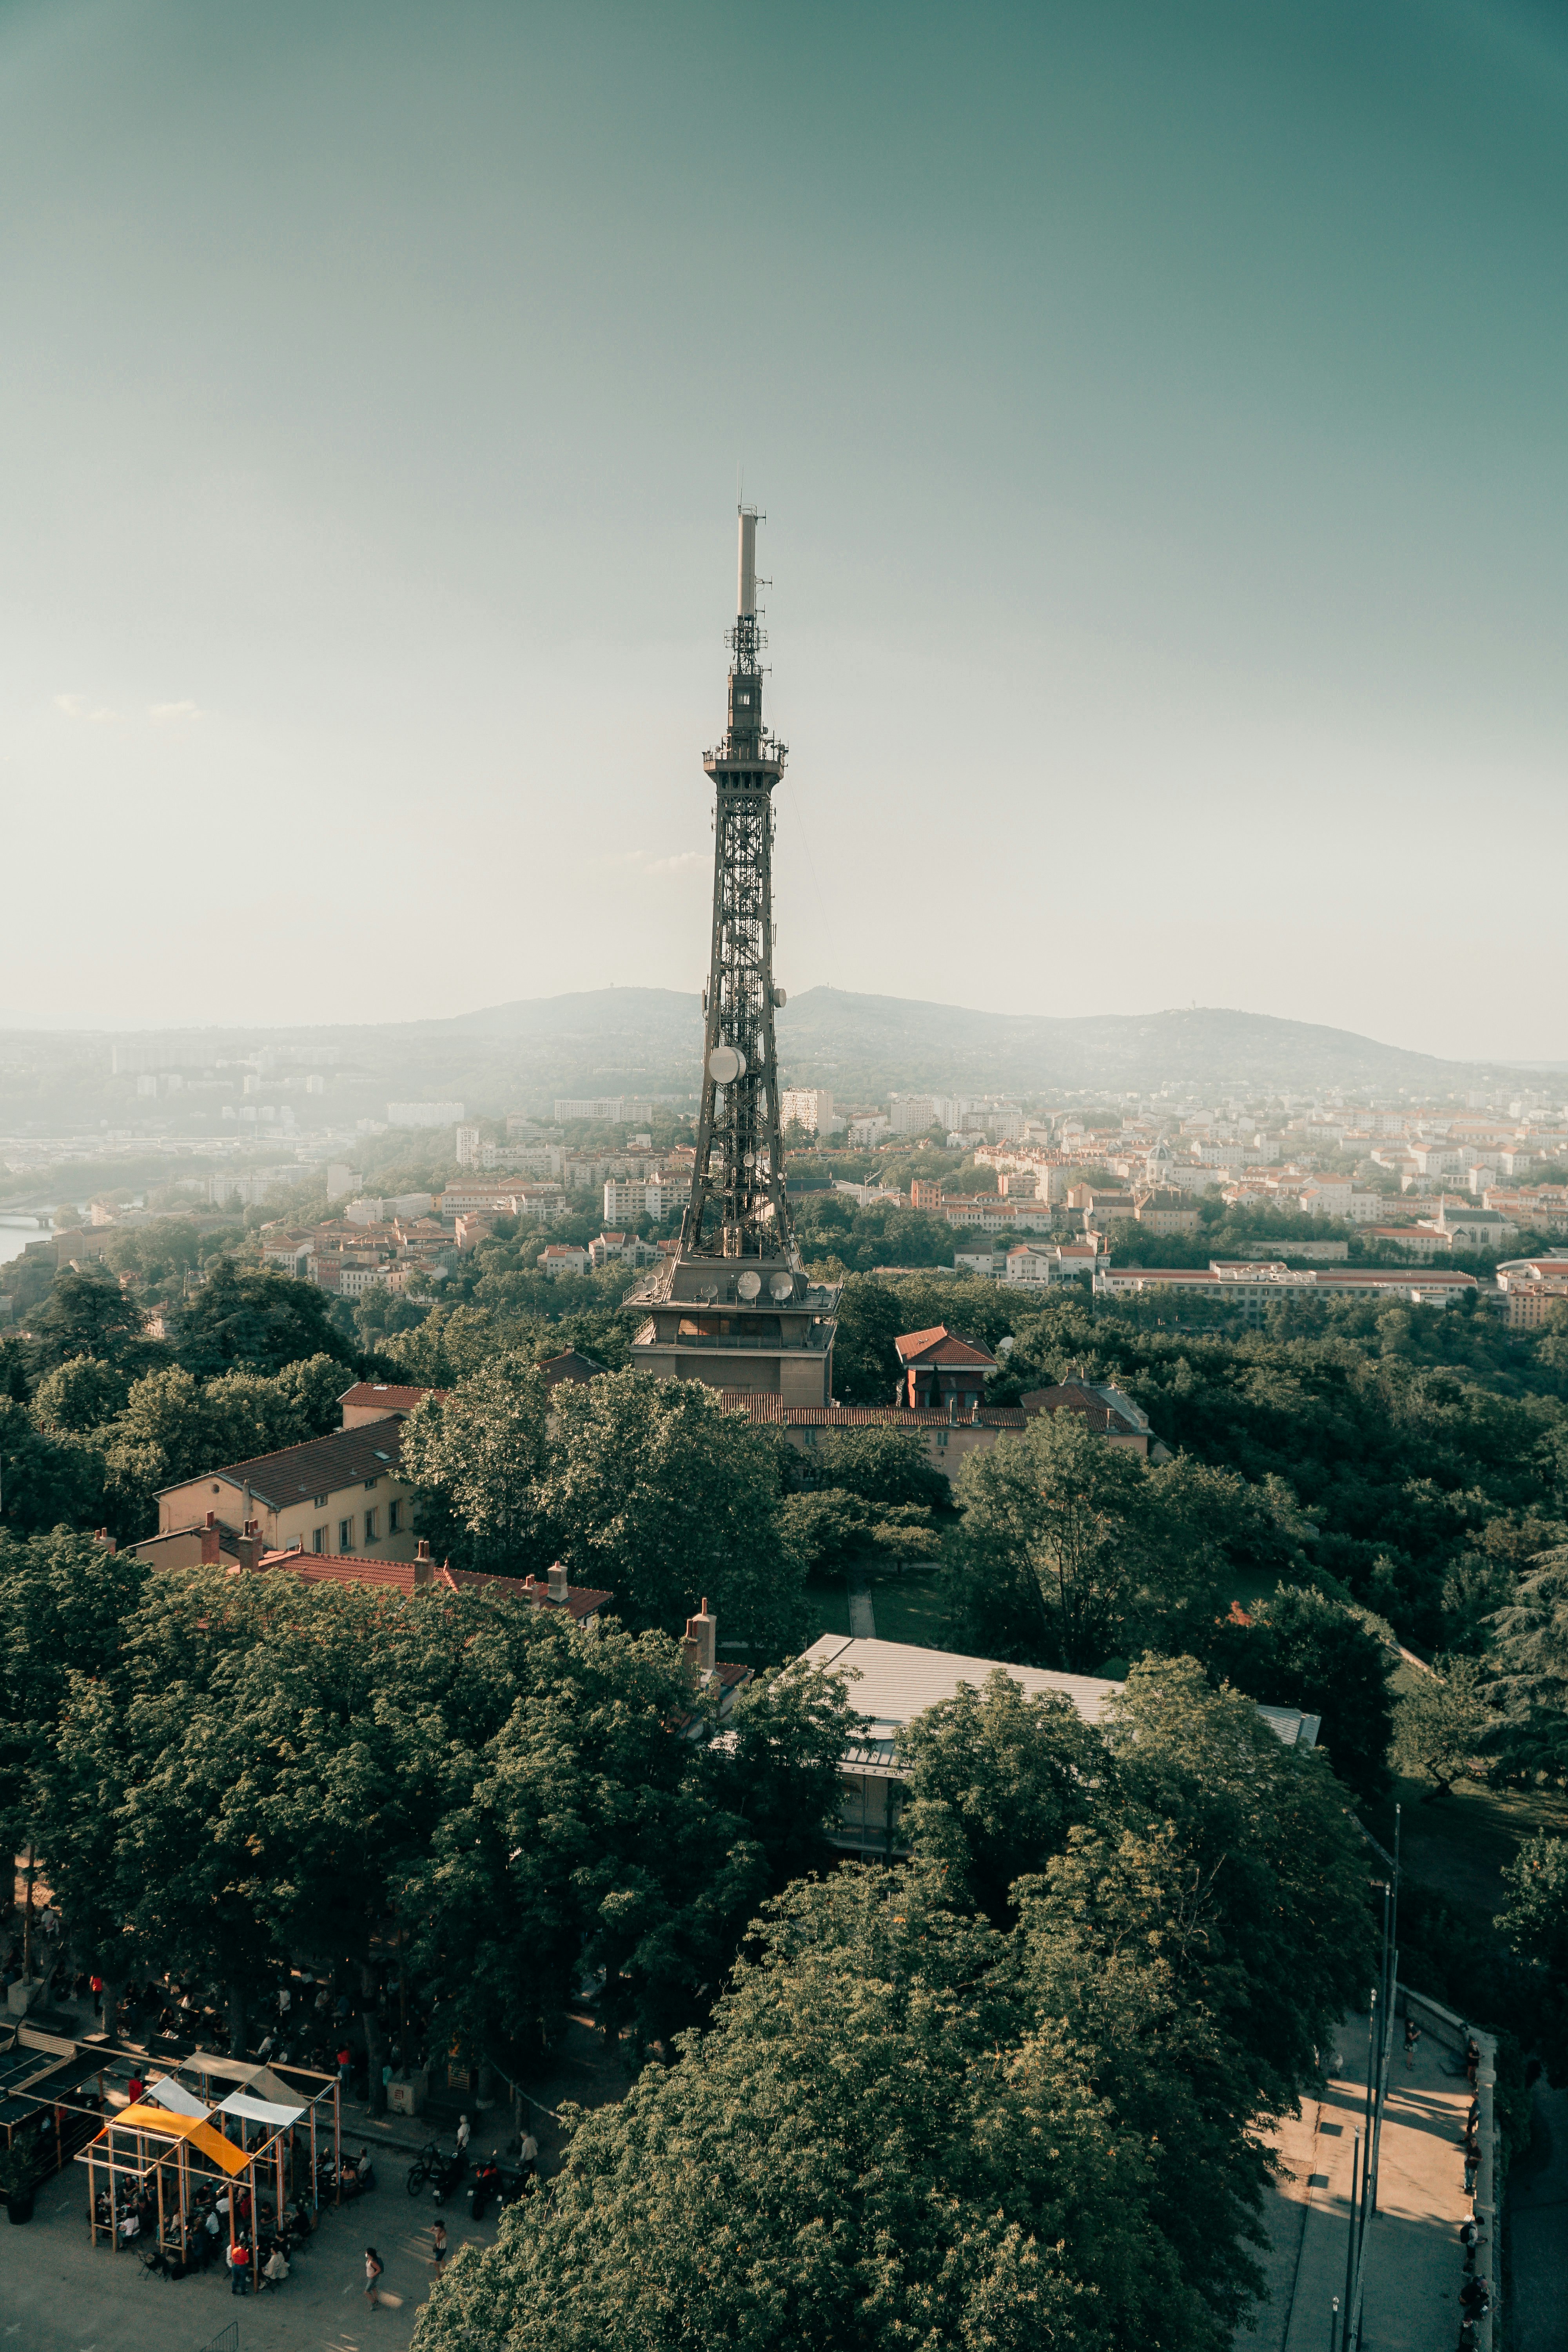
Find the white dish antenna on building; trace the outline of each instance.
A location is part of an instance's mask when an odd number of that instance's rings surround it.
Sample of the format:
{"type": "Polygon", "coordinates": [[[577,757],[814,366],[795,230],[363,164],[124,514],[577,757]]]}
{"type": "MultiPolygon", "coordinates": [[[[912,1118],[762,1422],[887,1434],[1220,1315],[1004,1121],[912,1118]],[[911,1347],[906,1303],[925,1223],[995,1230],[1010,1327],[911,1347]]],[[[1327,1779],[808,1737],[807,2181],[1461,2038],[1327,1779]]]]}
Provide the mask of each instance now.
{"type": "Polygon", "coordinates": [[[782,1303],[793,1297],[794,1286],[792,1276],[783,1272],[775,1274],[771,1277],[769,1286],[771,1296],[775,1302],[782,1303]]]}
{"type": "Polygon", "coordinates": [[[760,1294],[762,1284],[761,1275],[753,1270],[747,1270],[739,1276],[736,1286],[739,1297],[745,1301],[754,1300],[760,1294]]]}
{"type": "Polygon", "coordinates": [[[709,1074],[716,1085],[727,1087],[745,1074],[747,1066],[744,1055],[729,1045],[720,1044],[710,1051],[708,1061],[709,1074]]]}

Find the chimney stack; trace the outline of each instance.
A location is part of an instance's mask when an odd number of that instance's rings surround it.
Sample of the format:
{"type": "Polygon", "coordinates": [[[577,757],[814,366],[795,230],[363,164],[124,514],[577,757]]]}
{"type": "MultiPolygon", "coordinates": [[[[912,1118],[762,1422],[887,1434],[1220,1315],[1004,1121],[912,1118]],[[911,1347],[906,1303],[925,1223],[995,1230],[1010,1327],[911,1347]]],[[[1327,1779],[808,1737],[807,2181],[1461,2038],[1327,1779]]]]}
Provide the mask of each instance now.
{"type": "Polygon", "coordinates": [[[205,1517],[205,1522],[200,1531],[201,1540],[200,1560],[202,1565],[215,1565],[218,1563],[220,1553],[220,1537],[215,1513],[209,1510],[205,1517]]]}
{"type": "Polygon", "coordinates": [[[710,1610],[708,1599],[704,1595],[700,1613],[687,1620],[684,1652],[699,1674],[705,1675],[713,1672],[716,1663],[716,1616],[710,1610]]]}
{"type": "Polygon", "coordinates": [[[551,1602],[564,1606],[568,1599],[568,1579],[565,1565],[558,1561],[550,1566],[548,1572],[548,1597],[551,1602]]]}
{"type": "Polygon", "coordinates": [[[428,1583],[433,1576],[433,1566],[428,1540],[421,1538],[417,1540],[416,1559],[414,1564],[414,1583],[416,1588],[428,1583]]]}

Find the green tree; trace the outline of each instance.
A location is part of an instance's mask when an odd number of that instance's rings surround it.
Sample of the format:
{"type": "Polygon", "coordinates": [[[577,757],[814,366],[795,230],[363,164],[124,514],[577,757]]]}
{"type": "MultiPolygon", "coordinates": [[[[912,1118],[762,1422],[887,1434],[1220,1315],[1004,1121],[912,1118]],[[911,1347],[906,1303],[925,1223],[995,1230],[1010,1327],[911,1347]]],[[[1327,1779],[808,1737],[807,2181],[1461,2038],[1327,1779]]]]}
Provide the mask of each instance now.
{"type": "Polygon", "coordinates": [[[900,1429],[874,1426],[825,1431],[818,1438],[811,1462],[824,1486],[844,1490],[868,1504],[943,1507],[951,1497],[946,1475],[928,1463],[914,1439],[900,1429]]]}
{"type": "Polygon", "coordinates": [[[1078,2054],[1050,2024],[1021,2035],[994,1981],[1005,1948],[983,1924],[954,1916],[919,1877],[851,1872],[790,1890],[759,1923],[758,1955],[742,1962],[708,2036],[688,2040],[679,2066],[647,2070],[625,2102],[579,2118],[560,2178],[506,2218],[500,2241],[440,2281],[420,2327],[431,2352],[546,2341],[571,2352],[614,2344],[631,2352],[713,2341],[826,2352],[951,2343],[1019,2352],[1026,2346],[1096,2347],[1157,2342],[1178,2352],[1213,2341],[1205,2312],[1142,2211],[1141,2160],[1089,2096],[1078,2054]]]}
{"type": "Polygon", "coordinates": [[[1496,1676],[1494,1694],[1499,1711],[1490,1730],[1510,1769],[1562,1776],[1568,1771],[1568,1548],[1557,1548],[1538,1556],[1520,1578],[1514,1596],[1497,1613],[1492,1663],[1496,1676]]]}
{"type": "Polygon", "coordinates": [[[149,1570],[132,1554],[109,1552],[96,1538],[60,1528],[20,1541],[0,1529],[0,1830],[14,1854],[41,1827],[42,1780],[74,1676],[98,1684],[111,1671],[120,1649],[122,1624],[144,1588],[149,1570]]]}
{"type": "Polygon", "coordinates": [[[1396,1769],[1408,1776],[1434,1781],[1433,1797],[1449,1794],[1454,1780],[1485,1771],[1479,1757],[1489,1724],[1484,1670],[1479,1660],[1453,1656],[1436,1661],[1433,1672],[1420,1675],[1415,1688],[1398,1700],[1394,1711],[1392,1759],[1396,1769]]]}
{"type": "Polygon", "coordinates": [[[540,1501],[576,1582],[614,1591],[616,1612],[634,1631],[657,1625],[676,1633],[706,1594],[721,1619],[721,1637],[776,1660],[800,1646],[803,1594],[797,1564],[785,1549],[780,1526],[781,1473],[777,1439],[741,1416],[724,1412],[713,1392],[696,1382],[660,1382],[626,1371],[553,1392],[557,1428],[540,1501]]]}
{"type": "Polygon", "coordinates": [[[550,1393],[540,1373],[525,1357],[502,1354],[462,1378],[444,1399],[426,1398],[405,1420],[401,1466],[420,1491],[419,1524],[438,1557],[451,1557],[468,1568],[521,1574],[547,1563],[542,1489],[549,1460],[550,1393]]]}
{"type": "Polygon", "coordinates": [[[1279,1585],[1272,1598],[1250,1604],[1251,1625],[1226,1622],[1216,1628],[1208,1654],[1210,1667],[1262,1703],[1299,1707],[1324,1718],[1321,1741],[1338,1775],[1357,1797],[1373,1802],[1387,1787],[1387,1755],[1394,1719],[1389,1678],[1394,1661],[1386,1628],[1366,1612],[1310,1588],[1279,1585]]]}
{"type": "Polygon", "coordinates": [[[1092,1434],[1080,1415],[1063,1412],[1033,1417],[1022,1434],[966,1457],[958,1484],[970,1580],[990,1580],[993,1591],[1016,1602],[1045,1664],[1070,1672],[1089,1673],[1120,1646],[1148,1566],[1146,1473],[1139,1457],[1092,1434]]]}
{"type": "Polygon", "coordinates": [[[353,1349],[333,1323],[329,1297],[310,1285],[267,1268],[240,1269],[231,1258],[221,1259],[176,1317],[175,1353],[181,1365],[198,1375],[217,1374],[241,1368],[270,1375],[297,1360],[322,1354],[352,1366],[353,1349]]]}
{"type": "Polygon", "coordinates": [[[941,1548],[927,1507],[905,1503],[874,1505],[841,1489],[826,1488],[786,1496],[780,1508],[779,1522],[784,1543],[809,1569],[834,1572],[860,1559],[876,1559],[888,1566],[937,1557],[941,1548]]]}
{"type": "Polygon", "coordinates": [[[0,1396],[0,1523],[16,1533],[26,1534],[59,1526],[99,1524],[104,1496],[104,1459],[87,1440],[40,1430],[25,1406],[5,1396],[0,1396]]]}
{"type": "Polygon", "coordinates": [[[91,1434],[123,1411],[133,1376],[129,1366],[89,1355],[68,1358],[40,1380],[33,1400],[34,1417],[40,1428],[49,1434],[91,1434]]]}
{"type": "Polygon", "coordinates": [[[1049,1856],[1064,1848],[1069,1826],[1087,1818],[1106,1763],[1102,1742],[1065,1694],[1026,1695],[1012,1676],[999,1670],[990,1675],[982,1692],[962,1684],[953,1697],[928,1710],[906,1726],[899,1745],[907,1793],[901,1826],[922,1858],[947,1872],[955,1902],[982,1910],[997,1927],[1009,1924],[1014,1883],[1042,1869],[1049,1856]]]}
{"type": "Polygon", "coordinates": [[[1551,2083],[1559,2089],[1568,2084],[1568,1838],[1540,1832],[1521,1844],[1514,1859],[1502,1872],[1507,1899],[1493,1924],[1532,1972],[1531,1999],[1533,2038],[1542,2054],[1551,2083]]]}
{"type": "Polygon", "coordinates": [[[107,1362],[141,1367],[164,1352],[144,1339],[144,1312],[110,1276],[65,1266],[57,1273],[44,1307],[32,1324],[33,1363],[43,1372],[75,1357],[92,1356],[107,1362]]]}

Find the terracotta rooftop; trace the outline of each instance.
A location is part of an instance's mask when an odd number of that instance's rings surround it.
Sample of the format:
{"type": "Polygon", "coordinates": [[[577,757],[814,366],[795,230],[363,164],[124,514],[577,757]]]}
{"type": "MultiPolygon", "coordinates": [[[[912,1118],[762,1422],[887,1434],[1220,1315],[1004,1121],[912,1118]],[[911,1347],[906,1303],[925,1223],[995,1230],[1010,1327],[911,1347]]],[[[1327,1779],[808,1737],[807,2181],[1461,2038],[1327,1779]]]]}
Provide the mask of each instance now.
{"type": "Polygon", "coordinates": [[[284,1570],[307,1580],[395,1590],[411,1594],[417,1590],[492,1591],[497,1598],[527,1599],[535,1608],[563,1609],[577,1622],[593,1616],[614,1598],[613,1591],[568,1586],[564,1601],[551,1599],[545,1580],[438,1566],[428,1559],[401,1561],[351,1555],[320,1554],[292,1549],[264,1553],[257,1565],[263,1570],[284,1570]]]}
{"type": "Polygon", "coordinates": [[[994,1368],[996,1360],[989,1351],[951,1331],[944,1324],[896,1337],[894,1344],[901,1362],[907,1366],[931,1364],[994,1368]]]}

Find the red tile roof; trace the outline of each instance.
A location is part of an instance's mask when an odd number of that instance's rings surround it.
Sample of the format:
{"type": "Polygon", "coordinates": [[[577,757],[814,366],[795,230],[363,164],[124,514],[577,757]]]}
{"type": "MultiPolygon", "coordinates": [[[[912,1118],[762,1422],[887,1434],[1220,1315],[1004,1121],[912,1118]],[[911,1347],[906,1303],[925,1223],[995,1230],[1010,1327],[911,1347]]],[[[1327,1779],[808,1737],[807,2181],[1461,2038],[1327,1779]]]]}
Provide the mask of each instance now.
{"type": "Polygon", "coordinates": [[[944,1324],[896,1337],[894,1343],[901,1361],[906,1365],[941,1364],[961,1366],[994,1367],[996,1360],[989,1351],[952,1332],[944,1324]]]}
{"type": "Polygon", "coordinates": [[[496,1597],[527,1600],[536,1608],[564,1609],[576,1622],[592,1616],[614,1599],[613,1591],[568,1586],[565,1602],[552,1600],[543,1580],[460,1570],[426,1560],[402,1561],[351,1555],[320,1554],[291,1549],[263,1553],[258,1565],[262,1570],[285,1570],[308,1580],[392,1589],[408,1593],[426,1589],[493,1591],[496,1597]]]}
{"type": "Polygon", "coordinates": [[[1118,1412],[1091,1389],[1075,1381],[1028,1391],[1020,1400],[1026,1414],[1048,1413],[1065,1410],[1081,1414],[1091,1431],[1099,1434],[1144,1435],[1131,1419],[1118,1412]]]}

